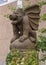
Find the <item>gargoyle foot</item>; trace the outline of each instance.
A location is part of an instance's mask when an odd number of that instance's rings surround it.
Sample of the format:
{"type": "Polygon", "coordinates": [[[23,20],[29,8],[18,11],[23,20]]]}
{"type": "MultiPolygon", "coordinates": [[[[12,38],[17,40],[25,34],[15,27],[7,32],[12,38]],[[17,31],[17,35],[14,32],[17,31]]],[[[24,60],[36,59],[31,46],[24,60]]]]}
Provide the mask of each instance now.
{"type": "Polygon", "coordinates": [[[19,40],[20,42],[24,42],[24,40],[28,39],[28,36],[24,35],[20,37],[19,40]]]}
{"type": "Polygon", "coordinates": [[[12,43],[19,37],[15,37],[15,36],[11,39],[10,43],[12,43]]]}

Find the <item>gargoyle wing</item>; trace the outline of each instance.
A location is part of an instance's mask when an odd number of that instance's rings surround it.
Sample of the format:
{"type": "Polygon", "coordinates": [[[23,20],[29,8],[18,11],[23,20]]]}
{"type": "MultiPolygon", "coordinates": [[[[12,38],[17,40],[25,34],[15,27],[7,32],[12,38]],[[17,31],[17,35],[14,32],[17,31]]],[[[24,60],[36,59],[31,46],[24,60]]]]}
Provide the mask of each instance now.
{"type": "Polygon", "coordinates": [[[39,5],[34,5],[32,6],[31,6],[27,8],[24,10],[26,14],[27,15],[28,15],[30,23],[31,28],[34,30],[38,30],[39,21],[40,17],[40,10],[39,5]]]}

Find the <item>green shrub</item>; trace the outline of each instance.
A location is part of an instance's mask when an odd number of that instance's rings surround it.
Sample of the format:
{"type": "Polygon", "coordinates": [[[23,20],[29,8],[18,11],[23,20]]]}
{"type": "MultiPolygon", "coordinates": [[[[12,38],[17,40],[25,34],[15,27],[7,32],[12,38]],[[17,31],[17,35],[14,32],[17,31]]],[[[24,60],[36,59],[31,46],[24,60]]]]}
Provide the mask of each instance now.
{"type": "Polygon", "coordinates": [[[45,37],[46,33],[46,28],[43,28],[39,30],[40,33],[37,40],[37,49],[39,50],[40,49],[46,51],[46,35],[45,37]],[[45,35],[44,36],[44,34],[45,34],[45,35]]]}
{"type": "Polygon", "coordinates": [[[46,5],[46,2],[42,1],[38,2],[38,4],[40,7],[44,5],[46,5]]]}
{"type": "Polygon", "coordinates": [[[41,20],[44,20],[45,22],[46,18],[46,13],[42,15],[41,16],[41,20]]]}
{"type": "Polygon", "coordinates": [[[13,51],[15,52],[10,52],[7,57],[6,60],[6,65],[38,65],[37,52],[36,50],[29,50],[24,53],[24,57],[22,53],[17,50],[13,51]]]}
{"type": "Polygon", "coordinates": [[[37,49],[39,50],[40,49],[46,51],[46,37],[41,35],[40,35],[38,40],[37,41],[37,49]]]}
{"type": "Polygon", "coordinates": [[[43,28],[39,30],[39,32],[44,33],[46,33],[46,28],[43,28]]]}

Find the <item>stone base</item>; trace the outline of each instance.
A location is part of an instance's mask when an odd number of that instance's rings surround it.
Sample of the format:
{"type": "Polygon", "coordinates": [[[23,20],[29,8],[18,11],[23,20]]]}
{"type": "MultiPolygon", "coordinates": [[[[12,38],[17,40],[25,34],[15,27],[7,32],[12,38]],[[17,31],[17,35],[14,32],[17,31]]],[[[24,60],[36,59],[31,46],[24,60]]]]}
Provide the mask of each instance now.
{"type": "Polygon", "coordinates": [[[18,38],[17,40],[15,40],[11,45],[10,43],[10,47],[11,51],[13,49],[25,50],[30,49],[35,49],[36,43],[31,43],[33,42],[29,39],[25,40],[24,42],[20,42],[18,38]]]}

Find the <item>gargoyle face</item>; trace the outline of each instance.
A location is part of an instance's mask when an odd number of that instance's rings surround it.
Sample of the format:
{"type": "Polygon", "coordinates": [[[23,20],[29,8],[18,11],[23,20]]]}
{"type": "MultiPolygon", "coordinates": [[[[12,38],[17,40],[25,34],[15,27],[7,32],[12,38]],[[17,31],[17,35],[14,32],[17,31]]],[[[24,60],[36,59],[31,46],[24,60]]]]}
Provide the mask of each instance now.
{"type": "Polygon", "coordinates": [[[9,16],[10,20],[14,20],[13,21],[17,19],[17,17],[15,13],[14,13],[9,16]]]}
{"type": "Polygon", "coordinates": [[[23,17],[24,14],[22,9],[17,9],[15,13],[14,11],[13,14],[9,16],[10,20],[14,20],[12,21],[16,20],[21,21],[23,17]]]}
{"type": "Polygon", "coordinates": [[[23,9],[20,9],[20,8],[16,10],[17,19],[18,21],[22,21],[24,14],[24,13],[23,9]]]}

